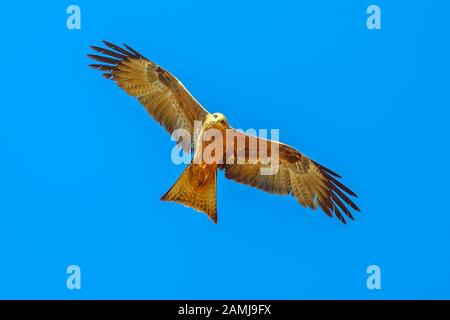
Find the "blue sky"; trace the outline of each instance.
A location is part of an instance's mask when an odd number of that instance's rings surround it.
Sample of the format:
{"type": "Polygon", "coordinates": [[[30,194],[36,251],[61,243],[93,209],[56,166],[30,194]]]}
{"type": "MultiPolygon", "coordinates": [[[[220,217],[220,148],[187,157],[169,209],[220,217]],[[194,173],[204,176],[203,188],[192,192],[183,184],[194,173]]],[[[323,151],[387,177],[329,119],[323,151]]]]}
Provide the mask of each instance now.
{"type": "Polygon", "coordinates": [[[0,119],[0,298],[115,299],[195,299],[199,298],[338,299],[450,298],[450,214],[448,206],[450,167],[449,116],[450,26],[448,1],[178,1],[128,1],[119,5],[103,1],[4,3],[0,15],[2,73],[0,119]],[[183,206],[159,201],[184,168],[171,163],[172,142],[166,132],[160,128],[137,102],[89,67],[88,45],[99,45],[103,39],[118,43],[126,42],[177,76],[208,111],[224,113],[233,126],[243,128],[280,128],[280,139],[344,176],[343,182],[356,192],[362,212],[346,226],[320,212],[302,208],[294,198],[272,195],[226,180],[221,173],[218,182],[219,225],[212,224],[207,217],[183,206]],[[366,8],[371,4],[379,4],[382,14],[382,30],[366,29],[366,8]],[[66,29],[66,7],[73,3],[81,6],[81,30],[66,29]],[[366,267],[375,264],[381,267],[382,290],[366,289],[366,267]],[[66,267],[73,264],[81,267],[81,290],[66,289],[66,267]]]}

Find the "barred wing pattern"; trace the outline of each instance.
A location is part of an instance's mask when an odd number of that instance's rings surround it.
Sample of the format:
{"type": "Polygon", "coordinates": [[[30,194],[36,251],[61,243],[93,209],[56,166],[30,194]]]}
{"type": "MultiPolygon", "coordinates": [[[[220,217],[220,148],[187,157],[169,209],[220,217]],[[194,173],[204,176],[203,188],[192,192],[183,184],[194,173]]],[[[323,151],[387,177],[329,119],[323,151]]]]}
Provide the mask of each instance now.
{"type": "MultiPolygon", "coordinates": [[[[103,76],[108,79],[112,79],[123,89],[130,95],[136,97],[154,119],[158,122],[171,134],[177,129],[181,128],[189,131],[193,137],[194,133],[194,121],[198,121],[202,122],[208,113],[187,90],[180,81],[168,72],[156,64],[152,62],[130,47],[124,44],[124,49],[109,42],[104,41],[106,48],[91,46],[92,49],[103,55],[87,55],[92,59],[102,63],[89,65],[98,70],[104,71],[103,76]]],[[[185,151],[191,151],[192,146],[190,141],[179,141],[185,151]]]]}
{"type": "MultiPolygon", "coordinates": [[[[310,159],[295,149],[285,144],[252,136],[234,129],[235,137],[232,139],[243,140],[244,144],[225,142],[226,155],[231,154],[235,157],[244,157],[244,162],[231,162],[227,159],[218,167],[225,172],[226,178],[272,193],[294,196],[302,206],[314,209],[318,207],[331,217],[335,215],[342,223],[346,223],[344,215],[354,220],[349,208],[357,211],[361,211],[350,198],[358,196],[339,181],[340,175],[310,159]],[[261,168],[267,167],[267,159],[262,158],[265,153],[258,154],[260,145],[265,145],[268,152],[266,156],[271,157],[270,151],[274,146],[278,151],[279,169],[274,175],[261,175],[261,168]]],[[[172,135],[176,129],[186,129],[194,137],[195,121],[204,122],[209,114],[174,76],[127,45],[122,48],[104,40],[105,48],[93,46],[91,48],[102,55],[87,55],[92,59],[101,63],[89,65],[95,69],[103,71],[103,76],[114,81],[130,95],[136,97],[154,119],[158,122],[172,135]]],[[[192,149],[191,141],[181,140],[177,142],[189,153],[192,149]]]]}
{"type": "MultiPolygon", "coordinates": [[[[236,130],[234,134],[238,137],[234,143],[227,142],[227,146],[235,149],[228,154],[235,156],[246,156],[243,164],[225,162],[220,168],[224,170],[226,178],[272,193],[284,195],[293,195],[303,207],[308,207],[312,209],[321,208],[330,218],[334,214],[343,224],[347,223],[342,213],[354,221],[354,218],[348,207],[360,212],[360,210],[349,197],[357,197],[356,194],[337,180],[340,176],[336,173],[312,160],[293,148],[285,144],[252,136],[236,130]],[[272,175],[261,175],[260,169],[264,166],[268,167],[267,162],[259,153],[259,148],[263,143],[269,152],[274,146],[279,148],[279,168],[277,173],[272,175]],[[236,142],[240,139],[246,142],[241,144],[236,142]],[[257,139],[256,143],[251,143],[251,139],[257,139]]],[[[266,156],[271,157],[270,151],[266,156]]]]}

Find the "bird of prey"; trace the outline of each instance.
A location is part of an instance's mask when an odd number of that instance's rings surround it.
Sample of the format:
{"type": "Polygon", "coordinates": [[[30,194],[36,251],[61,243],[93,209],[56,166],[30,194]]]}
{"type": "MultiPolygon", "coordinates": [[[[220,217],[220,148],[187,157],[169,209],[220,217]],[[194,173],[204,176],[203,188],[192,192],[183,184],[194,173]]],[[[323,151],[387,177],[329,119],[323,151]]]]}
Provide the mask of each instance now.
{"type": "Polygon", "coordinates": [[[90,46],[102,55],[89,54],[88,57],[99,62],[89,66],[104,72],[103,76],[114,81],[128,94],[138,99],[152,117],[158,122],[172,135],[178,128],[186,131],[195,136],[195,121],[201,123],[200,133],[194,143],[183,141],[176,142],[187,152],[194,151],[192,160],[172,187],[162,196],[161,200],[178,202],[207,214],[213,222],[217,223],[216,190],[217,170],[223,170],[226,178],[272,193],[283,195],[293,195],[303,207],[314,209],[318,207],[331,217],[335,216],[345,225],[344,214],[354,221],[350,208],[360,211],[351,198],[358,196],[339,181],[340,175],[309,158],[295,149],[283,143],[250,135],[232,128],[222,113],[209,113],[189,92],[177,78],[155,63],[151,61],[129,46],[120,47],[104,40],[105,47],[90,46]],[[203,144],[203,136],[208,129],[215,129],[221,132],[230,131],[234,134],[233,141],[227,139],[217,153],[215,159],[221,159],[226,161],[203,162],[197,151],[198,146],[203,144]],[[273,174],[263,174],[261,169],[268,164],[258,150],[265,144],[269,150],[265,155],[270,157],[270,151],[274,146],[278,151],[278,170],[273,174]],[[230,143],[240,139],[245,143],[230,143]],[[250,141],[257,141],[256,146],[250,141]],[[242,161],[233,161],[238,158],[242,161]]]}

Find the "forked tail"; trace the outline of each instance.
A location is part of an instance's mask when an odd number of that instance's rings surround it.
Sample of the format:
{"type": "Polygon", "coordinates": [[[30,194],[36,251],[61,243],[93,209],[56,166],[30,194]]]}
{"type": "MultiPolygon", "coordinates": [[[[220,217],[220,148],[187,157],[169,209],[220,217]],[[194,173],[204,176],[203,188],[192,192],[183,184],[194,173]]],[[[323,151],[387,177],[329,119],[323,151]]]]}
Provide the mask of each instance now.
{"type": "Polygon", "coordinates": [[[217,173],[215,168],[205,168],[195,164],[189,164],[175,183],[161,198],[162,201],[173,201],[193,208],[208,215],[214,223],[217,223],[216,193],[217,173]]]}

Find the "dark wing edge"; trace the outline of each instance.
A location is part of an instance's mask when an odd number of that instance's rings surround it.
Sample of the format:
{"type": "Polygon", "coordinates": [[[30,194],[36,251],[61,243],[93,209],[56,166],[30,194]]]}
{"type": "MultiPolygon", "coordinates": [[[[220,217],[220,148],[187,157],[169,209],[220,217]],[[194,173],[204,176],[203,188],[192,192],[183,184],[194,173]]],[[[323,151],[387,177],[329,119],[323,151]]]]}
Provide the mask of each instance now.
{"type": "Polygon", "coordinates": [[[112,71],[114,71],[118,65],[122,64],[125,61],[129,61],[130,58],[141,59],[151,62],[151,61],[129,46],[125,44],[123,44],[126,49],[120,47],[107,41],[102,42],[111,49],[108,49],[96,46],[90,46],[91,49],[104,55],[104,56],[89,54],[86,56],[96,61],[104,63],[102,64],[94,64],[88,65],[93,68],[102,71],[106,71],[102,75],[107,79],[111,79],[114,77],[112,71]]]}
{"type": "MultiPolygon", "coordinates": [[[[260,168],[264,166],[260,162],[244,164],[225,164],[218,167],[224,170],[225,177],[231,180],[254,187],[267,192],[285,195],[293,195],[303,207],[308,207],[315,210],[318,207],[330,217],[336,216],[342,223],[347,224],[342,212],[353,221],[354,219],[349,207],[356,211],[361,211],[357,205],[351,200],[351,196],[357,198],[356,194],[338,180],[341,176],[335,172],[304,155],[295,149],[285,144],[257,137],[259,146],[261,140],[265,143],[269,143],[269,146],[274,143],[278,144],[279,150],[279,171],[274,175],[265,176],[260,174],[260,168]]],[[[245,152],[246,156],[251,151],[246,141],[245,152]]],[[[236,149],[235,153],[240,152],[236,149]]]]}
{"type": "MultiPolygon", "coordinates": [[[[177,129],[181,128],[189,130],[192,138],[194,134],[194,121],[202,121],[208,113],[189,92],[178,79],[162,68],[145,57],[137,51],[123,43],[124,48],[118,46],[108,41],[103,41],[105,48],[91,45],[91,49],[103,55],[88,54],[87,57],[101,63],[90,64],[89,66],[95,69],[103,72],[103,77],[113,80],[130,95],[138,99],[145,107],[152,117],[157,121],[171,134],[177,129]]],[[[191,151],[192,145],[182,140],[183,149],[187,151],[191,151]]]]}

